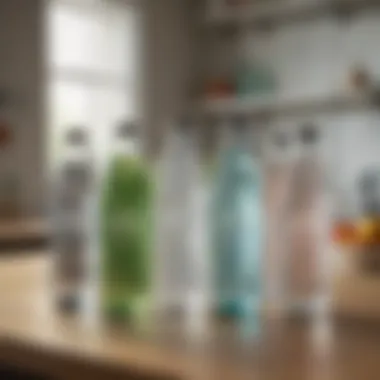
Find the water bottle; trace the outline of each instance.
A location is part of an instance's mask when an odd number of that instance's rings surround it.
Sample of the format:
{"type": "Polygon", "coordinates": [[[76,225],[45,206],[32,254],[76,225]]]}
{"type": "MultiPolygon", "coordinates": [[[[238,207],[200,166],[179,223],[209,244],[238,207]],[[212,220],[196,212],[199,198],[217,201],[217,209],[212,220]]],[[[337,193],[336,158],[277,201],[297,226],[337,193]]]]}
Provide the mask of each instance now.
{"type": "Polygon", "coordinates": [[[110,161],[105,173],[100,210],[101,219],[100,224],[101,248],[100,257],[100,299],[102,314],[107,321],[130,325],[137,328],[143,327],[148,320],[151,301],[152,275],[153,209],[153,180],[149,164],[144,159],[140,153],[140,147],[137,126],[133,123],[124,123],[116,129],[114,139],[110,161]]]}
{"type": "Polygon", "coordinates": [[[91,206],[90,202],[94,176],[93,155],[88,139],[88,134],[84,127],[74,127],[67,132],[63,157],[54,177],[53,200],[54,215],[53,220],[53,235],[54,257],[53,263],[55,284],[55,298],[59,309],[66,312],[75,312],[82,309],[88,277],[88,271],[90,228],[88,221],[91,206]]]}
{"type": "Polygon", "coordinates": [[[287,265],[286,258],[288,252],[287,247],[287,236],[285,227],[288,219],[288,205],[291,194],[291,186],[292,182],[294,165],[296,161],[296,134],[287,125],[282,122],[279,126],[275,126],[271,130],[265,143],[265,189],[266,235],[265,270],[265,308],[268,315],[272,317],[281,317],[286,310],[285,298],[286,294],[284,287],[284,269],[287,265]]]}
{"type": "Polygon", "coordinates": [[[286,302],[290,313],[302,316],[312,316],[325,301],[326,293],[323,289],[326,283],[325,278],[326,264],[328,219],[327,200],[325,192],[324,175],[319,155],[320,149],[319,128],[312,124],[306,124],[301,127],[299,134],[299,156],[294,168],[292,182],[287,213],[287,222],[285,226],[288,244],[286,258],[287,262],[284,286],[286,290],[286,302]]]}
{"type": "Polygon", "coordinates": [[[262,262],[261,258],[262,252],[262,182],[259,164],[252,154],[249,123],[245,118],[237,117],[224,128],[223,144],[216,172],[212,203],[212,238],[215,306],[219,315],[240,319],[243,332],[257,332],[260,312],[260,307],[262,292],[262,262]]]}
{"type": "Polygon", "coordinates": [[[173,128],[168,133],[159,167],[157,242],[156,269],[156,291],[159,314],[165,316],[178,316],[182,325],[192,336],[204,326],[207,297],[207,260],[205,248],[206,226],[206,194],[203,180],[196,123],[188,117],[183,117],[178,124],[173,128]]]}

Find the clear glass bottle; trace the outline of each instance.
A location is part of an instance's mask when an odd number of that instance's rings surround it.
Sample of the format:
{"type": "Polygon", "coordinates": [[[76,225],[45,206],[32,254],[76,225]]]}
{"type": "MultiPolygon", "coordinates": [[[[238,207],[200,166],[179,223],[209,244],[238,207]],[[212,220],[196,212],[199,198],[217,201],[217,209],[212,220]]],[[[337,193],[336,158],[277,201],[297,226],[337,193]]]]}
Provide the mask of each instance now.
{"type": "Polygon", "coordinates": [[[93,154],[89,142],[88,132],[82,127],[74,127],[67,132],[64,152],[61,162],[56,171],[53,188],[53,212],[52,219],[54,227],[53,232],[54,255],[53,266],[54,270],[55,298],[60,310],[70,312],[77,311],[83,307],[84,293],[88,277],[89,233],[88,217],[90,210],[90,193],[93,186],[94,170],[93,154]]]}
{"type": "Polygon", "coordinates": [[[191,333],[195,333],[197,329],[202,327],[205,315],[207,279],[206,267],[205,236],[206,214],[205,193],[203,188],[197,126],[194,120],[184,117],[168,134],[159,168],[158,207],[156,273],[156,292],[158,308],[161,315],[179,315],[181,320],[191,333]]]}

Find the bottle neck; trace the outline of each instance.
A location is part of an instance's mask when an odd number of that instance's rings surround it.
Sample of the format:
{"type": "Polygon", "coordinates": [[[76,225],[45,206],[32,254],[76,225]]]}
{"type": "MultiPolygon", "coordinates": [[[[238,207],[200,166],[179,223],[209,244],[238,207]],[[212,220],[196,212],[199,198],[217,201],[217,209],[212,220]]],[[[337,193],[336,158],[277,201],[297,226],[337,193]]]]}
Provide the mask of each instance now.
{"type": "Polygon", "coordinates": [[[320,148],[318,144],[316,143],[311,144],[307,144],[303,143],[299,148],[299,155],[300,157],[309,158],[314,158],[318,157],[320,152],[320,148]]]}
{"type": "Polygon", "coordinates": [[[63,157],[63,161],[84,161],[92,159],[92,152],[88,145],[76,145],[74,146],[67,146],[64,151],[63,157]]]}
{"type": "Polygon", "coordinates": [[[222,150],[226,150],[233,148],[237,146],[245,145],[241,133],[241,131],[236,128],[232,125],[226,123],[222,128],[221,139],[221,143],[220,145],[222,150]]]}
{"type": "Polygon", "coordinates": [[[231,125],[226,124],[222,129],[221,146],[220,144],[222,150],[226,150],[238,148],[247,152],[254,158],[260,157],[261,145],[261,132],[256,128],[248,126],[242,127],[231,125]]]}
{"type": "Polygon", "coordinates": [[[131,138],[127,140],[125,139],[118,139],[114,144],[113,153],[116,155],[120,155],[128,157],[135,157],[140,156],[141,151],[140,149],[140,145],[137,140],[138,139],[133,139],[131,138]]]}

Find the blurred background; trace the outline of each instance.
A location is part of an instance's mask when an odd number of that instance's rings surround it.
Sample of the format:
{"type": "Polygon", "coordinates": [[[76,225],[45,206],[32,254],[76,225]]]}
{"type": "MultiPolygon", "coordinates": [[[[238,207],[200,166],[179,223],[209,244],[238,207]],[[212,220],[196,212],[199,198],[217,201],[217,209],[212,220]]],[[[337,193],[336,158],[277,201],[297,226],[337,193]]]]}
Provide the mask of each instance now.
{"type": "MultiPolygon", "coordinates": [[[[58,299],[59,313],[81,314],[84,308],[97,316],[102,309],[111,320],[126,321],[145,313],[147,308],[184,316],[192,337],[212,331],[206,323],[210,309],[229,319],[239,319],[240,338],[266,330],[267,320],[296,317],[310,322],[321,316],[330,321],[359,320],[362,327],[380,321],[380,103],[379,2],[367,0],[0,0],[0,261],[5,275],[0,280],[0,299],[23,305],[17,289],[36,289],[27,303],[35,313],[38,297],[53,305],[58,299]]],[[[8,315],[0,309],[1,330],[9,333],[8,315]]],[[[24,314],[16,308],[14,321],[24,314]]]]}

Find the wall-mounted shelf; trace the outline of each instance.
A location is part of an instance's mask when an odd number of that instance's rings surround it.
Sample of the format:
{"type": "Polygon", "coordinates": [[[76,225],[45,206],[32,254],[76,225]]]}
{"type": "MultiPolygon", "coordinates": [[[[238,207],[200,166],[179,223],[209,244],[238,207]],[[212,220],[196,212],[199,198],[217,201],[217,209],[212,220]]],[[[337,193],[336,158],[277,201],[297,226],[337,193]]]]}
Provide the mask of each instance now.
{"type": "Polygon", "coordinates": [[[330,14],[335,14],[340,15],[361,10],[370,7],[380,6],[379,0],[293,0],[289,1],[281,0],[263,0],[262,2],[249,6],[238,6],[223,9],[217,12],[208,12],[202,21],[205,26],[259,26],[263,23],[271,23],[272,25],[289,21],[306,20],[330,14]]]}
{"type": "Polygon", "coordinates": [[[197,114],[218,117],[223,117],[233,115],[244,115],[257,118],[284,115],[294,115],[316,113],[326,113],[347,111],[352,110],[376,108],[379,104],[379,94],[377,90],[364,93],[339,93],[327,95],[304,97],[289,99],[285,99],[270,97],[233,98],[214,100],[207,100],[200,103],[197,108],[197,114]]]}

